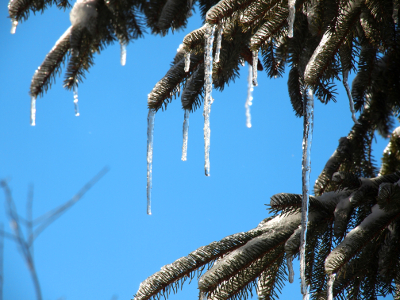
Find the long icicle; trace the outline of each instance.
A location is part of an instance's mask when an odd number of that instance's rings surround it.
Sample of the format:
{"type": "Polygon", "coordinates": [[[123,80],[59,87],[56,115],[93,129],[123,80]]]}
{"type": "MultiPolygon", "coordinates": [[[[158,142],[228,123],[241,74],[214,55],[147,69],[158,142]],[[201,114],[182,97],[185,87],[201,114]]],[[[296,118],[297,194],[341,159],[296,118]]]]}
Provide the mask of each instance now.
{"type": "Polygon", "coordinates": [[[125,66],[126,62],[126,58],[127,52],[126,47],[126,43],[122,41],[120,41],[120,52],[121,50],[120,57],[120,62],[122,66],[125,66]]]}
{"type": "Polygon", "coordinates": [[[188,139],[189,121],[190,110],[189,109],[185,109],[183,127],[183,140],[182,151],[182,155],[181,159],[182,161],[186,161],[187,159],[187,155],[188,139]]]}
{"type": "Polygon", "coordinates": [[[36,124],[36,97],[34,96],[31,97],[31,101],[30,118],[30,124],[31,126],[35,126],[36,124]]]}
{"type": "Polygon", "coordinates": [[[207,24],[205,36],[205,55],[204,59],[205,65],[204,67],[205,71],[205,86],[204,88],[205,92],[203,117],[204,115],[204,132],[205,154],[205,175],[210,177],[210,161],[209,157],[210,151],[210,122],[209,118],[212,100],[211,94],[212,92],[212,75],[213,59],[212,52],[213,48],[214,34],[216,25],[207,24]]]}
{"type": "Polygon", "coordinates": [[[253,86],[258,86],[257,78],[257,74],[258,58],[258,50],[254,50],[253,52],[252,50],[252,68],[253,74],[252,78],[253,86]]]}
{"type": "Polygon", "coordinates": [[[152,172],[153,150],[153,138],[154,128],[155,112],[156,111],[149,109],[148,117],[147,119],[148,123],[147,132],[147,215],[151,215],[151,198],[152,178],[152,172]]]}
{"type": "Polygon", "coordinates": [[[250,128],[252,127],[251,120],[250,107],[252,104],[253,97],[252,95],[253,89],[254,91],[253,84],[253,69],[251,65],[249,64],[248,78],[248,82],[247,97],[245,105],[246,113],[246,125],[249,129],[250,128]]]}
{"type": "Polygon", "coordinates": [[[293,28],[295,17],[295,6],[296,0],[289,0],[288,3],[289,12],[288,21],[289,28],[288,33],[288,37],[291,38],[293,37],[293,28]]]}
{"type": "Polygon", "coordinates": [[[217,64],[220,60],[220,53],[222,41],[223,28],[222,24],[219,24],[218,27],[217,38],[216,51],[215,55],[215,59],[214,59],[217,64]]]}
{"type": "Polygon", "coordinates": [[[304,99],[304,118],[303,139],[302,148],[303,152],[302,157],[302,204],[301,227],[300,252],[300,265],[301,287],[301,292],[303,296],[303,300],[308,300],[309,287],[306,282],[305,270],[306,266],[306,262],[305,253],[308,218],[309,194],[309,184],[311,168],[311,149],[313,129],[314,100],[313,95],[313,90],[309,87],[308,94],[304,99]]]}
{"type": "Polygon", "coordinates": [[[79,116],[80,115],[79,111],[78,98],[78,88],[76,84],[73,87],[73,93],[74,101],[73,99],[75,114],[75,116],[79,116]]]}
{"type": "Polygon", "coordinates": [[[333,273],[331,274],[330,274],[328,279],[327,286],[327,300],[333,300],[333,285],[337,274],[333,273]]]}
{"type": "Polygon", "coordinates": [[[355,124],[360,124],[357,120],[355,113],[354,104],[353,98],[352,97],[350,88],[348,82],[348,75],[349,71],[347,70],[343,70],[343,84],[345,88],[349,99],[350,109],[352,116],[352,118],[355,124]]]}

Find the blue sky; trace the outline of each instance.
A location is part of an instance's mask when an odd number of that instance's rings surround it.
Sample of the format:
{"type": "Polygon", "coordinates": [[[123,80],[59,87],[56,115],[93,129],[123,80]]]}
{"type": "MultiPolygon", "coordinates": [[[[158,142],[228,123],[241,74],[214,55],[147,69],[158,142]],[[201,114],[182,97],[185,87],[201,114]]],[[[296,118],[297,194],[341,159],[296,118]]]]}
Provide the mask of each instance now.
{"type": "MultiPolygon", "coordinates": [[[[190,21],[187,30],[163,37],[148,35],[128,45],[126,67],[119,64],[120,44],[111,46],[96,56],[94,65],[79,88],[80,117],[74,117],[73,94],[62,87],[63,77],[58,78],[46,95],[37,102],[36,127],[29,126],[30,99],[28,92],[32,75],[56,41],[70,25],[68,13],[52,8],[19,25],[15,35],[11,35],[6,0],[0,7],[0,60],[1,64],[0,97],[0,178],[8,179],[18,211],[24,216],[29,185],[34,184],[33,216],[37,217],[71,198],[86,182],[106,165],[111,169],[77,204],[44,231],[34,243],[34,256],[44,300],[68,299],[131,299],[142,281],[165,265],[198,248],[231,234],[252,229],[268,215],[265,205],[271,196],[279,192],[301,193],[301,166],[302,120],[295,117],[287,92],[287,77],[269,80],[265,73],[260,72],[251,110],[253,127],[249,130],[245,125],[245,104],[247,89],[247,65],[241,69],[241,76],[221,93],[213,91],[214,102],[211,111],[211,177],[204,177],[204,153],[202,108],[190,116],[188,161],[181,162],[183,112],[179,98],[169,104],[167,110],[156,115],[154,139],[152,216],[146,215],[146,155],[147,95],[166,72],[185,34],[201,26],[201,19],[196,15],[190,21]]],[[[353,122],[344,88],[338,84],[338,102],[325,105],[315,100],[315,123],[312,150],[311,184],[337,146],[339,138],[348,134],[353,122]]],[[[16,244],[5,239],[4,260],[4,300],[35,299],[34,288],[28,271],[16,244]]],[[[284,289],[283,298],[291,296],[300,297],[298,265],[295,265],[295,282],[284,289]]],[[[169,299],[195,299],[197,292],[194,282],[169,299]]],[[[386,142],[378,137],[373,150],[378,163],[386,142]]],[[[0,221],[10,233],[8,216],[0,209],[0,221]]],[[[5,204],[2,192],[0,201],[5,204]]]]}

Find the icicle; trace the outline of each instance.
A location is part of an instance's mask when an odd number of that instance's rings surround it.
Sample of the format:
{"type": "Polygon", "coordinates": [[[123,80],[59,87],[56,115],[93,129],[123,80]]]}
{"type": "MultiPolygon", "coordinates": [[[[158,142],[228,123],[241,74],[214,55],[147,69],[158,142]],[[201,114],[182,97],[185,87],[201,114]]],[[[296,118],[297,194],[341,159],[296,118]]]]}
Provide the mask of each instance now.
{"type": "Polygon", "coordinates": [[[252,124],[251,125],[251,120],[250,107],[252,104],[253,97],[252,94],[254,88],[253,87],[253,69],[251,65],[249,63],[248,82],[247,97],[245,105],[246,113],[246,126],[249,128],[251,128],[252,124]]]}
{"type": "Polygon", "coordinates": [[[215,59],[214,59],[217,64],[220,60],[220,52],[222,40],[223,28],[221,23],[218,27],[217,40],[216,48],[215,59]]]}
{"type": "Polygon", "coordinates": [[[31,98],[31,102],[30,119],[30,124],[31,126],[35,126],[36,124],[35,125],[36,117],[36,97],[32,96],[31,98]]]}
{"type": "Polygon", "coordinates": [[[154,127],[155,111],[150,109],[149,110],[147,121],[148,121],[147,136],[147,215],[151,215],[151,198],[152,178],[152,171],[153,149],[153,137],[154,127]]]}
{"type": "Polygon", "coordinates": [[[337,274],[333,273],[331,274],[330,274],[328,279],[327,286],[327,300],[333,300],[333,285],[337,274]]]}
{"type": "Polygon", "coordinates": [[[292,262],[293,260],[293,256],[291,255],[289,256],[287,256],[287,265],[288,269],[289,281],[291,283],[293,283],[294,279],[294,274],[292,262]]]}
{"type": "Polygon", "coordinates": [[[291,38],[293,37],[293,28],[295,17],[295,6],[296,0],[289,0],[288,3],[289,11],[288,22],[289,28],[288,33],[288,37],[291,38]]]}
{"type": "Polygon", "coordinates": [[[398,24],[398,15],[399,5],[397,1],[399,0],[393,0],[393,12],[392,17],[394,21],[394,23],[398,24]]]}
{"type": "Polygon", "coordinates": [[[74,101],[75,116],[79,116],[80,115],[79,111],[78,100],[78,88],[76,84],[73,87],[73,92],[74,98],[73,103],[74,101]]]}
{"type": "Polygon", "coordinates": [[[207,24],[205,36],[205,52],[204,54],[205,84],[204,88],[205,92],[203,117],[204,115],[204,131],[205,153],[205,175],[210,177],[210,163],[209,159],[210,147],[210,122],[209,118],[211,107],[212,99],[211,95],[212,91],[212,75],[213,59],[212,55],[214,36],[215,29],[216,25],[207,24]]]}
{"type": "Polygon", "coordinates": [[[120,61],[122,66],[125,66],[126,62],[126,53],[127,55],[126,48],[126,43],[122,41],[120,41],[120,50],[121,48],[120,61]]]}
{"type": "Polygon", "coordinates": [[[185,58],[185,66],[184,70],[185,72],[189,72],[190,66],[190,62],[191,62],[190,58],[191,58],[190,52],[185,52],[184,56],[185,58]]]}
{"type": "Polygon", "coordinates": [[[311,168],[311,156],[310,158],[313,129],[313,113],[314,107],[313,90],[310,88],[308,92],[308,97],[305,97],[304,102],[304,118],[303,139],[302,148],[303,152],[302,157],[302,211],[301,228],[300,251],[300,265],[301,287],[301,291],[304,300],[308,299],[308,292],[309,288],[306,282],[305,273],[306,262],[305,259],[305,252],[308,218],[309,190],[309,184],[311,168]]]}
{"type": "Polygon", "coordinates": [[[257,75],[258,57],[258,50],[254,50],[256,51],[252,51],[253,58],[253,62],[252,68],[253,74],[252,78],[253,76],[252,83],[253,81],[253,86],[258,86],[257,79],[257,75]]]}
{"type": "Polygon", "coordinates": [[[352,97],[350,88],[348,82],[348,70],[344,70],[343,73],[343,84],[345,88],[349,99],[350,109],[352,114],[352,118],[355,124],[360,124],[357,120],[356,115],[355,117],[355,112],[353,99],[352,97]]]}
{"type": "Polygon", "coordinates": [[[15,34],[16,32],[16,28],[18,24],[18,21],[14,19],[12,21],[11,31],[10,32],[11,34],[15,34]]]}
{"type": "Polygon", "coordinates": [[[186,161],[187,159],[187,154],[188,138],[189,120],[190,111],[189,109],[185,109],[183,127],[183,136],[182,155],[182,161],[186,161]]]}

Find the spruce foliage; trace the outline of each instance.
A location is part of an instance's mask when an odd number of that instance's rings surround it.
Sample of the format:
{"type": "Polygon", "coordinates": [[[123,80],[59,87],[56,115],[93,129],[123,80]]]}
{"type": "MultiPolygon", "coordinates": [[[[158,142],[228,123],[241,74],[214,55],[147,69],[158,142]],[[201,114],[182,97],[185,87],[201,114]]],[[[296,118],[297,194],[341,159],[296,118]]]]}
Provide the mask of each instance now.
{"type": "MultiPolygon", "coordinates": [[[[295,6],[294,37],[288,38],[288,0],[198,0],[198,4],[205,24],[223,26],[223,35],[220,61],[214,63],[212,76],[214,87],[221,90],[239,75],[238,70],[242,60],[252,63],[251,51],[258,51],[261,55],[258,70],[264,69],[270,77],[281,76],[288,66],[288,93],[296,116],[303,116],[303,103],[307,88],[312,88],[321,102],[335,101],[335,85],[346,77],[349,71],[356,73],[351,93],[360,116],[348,135],[340,139],[337,148],[327,162],[314,186],[314,196],[310,196],[310,213],[306,252],[306,275],[313,299],[327,299],[327,279],[334,273],[333,295],[338,299],[375,299],[379,295],[391,295],[400,300],[400,129],[394,131],[382,158],[382,165],[379,172],[371,154],[371,144],[376,133],[385,137],[389,135],[400,110],[400,29],[398,23],[399,0],[297,0],[295,6]]],[[[255,286],[260,299],[277,299],[286,278],[285,260],[299,254],[301,195],[282,193],[271,197],[270,210],[274,217],[263,220],[257,228],[244,233],[239,233],[202,247],[166,266],[143,282],[135,296],[136,300],[155,299],[165,296],[198,273],[200,293],[210,299],[245,299],[255,286]]],[[[166,0],[81,0],[95,6],[98,15],[89,26],[72,25],[58,41],[33,76],[30,93],[35,97],[46,92],[68,58],[64,85],[68,88],[83,80],[85,72],[93,65],[93,55],[118,40],[126,44],[142,36],[147,26],[151,33],[163,35],[185,27],[196,1],[166,0]]],[[[155,111],[166,108],[169,102],[181,93],[182,107],[194,111],[202,104],[204,89],[204,42],[205,26],[187,34],[166,75],[155,85],[148,98],[148,108],[155,111]],[[190,53],[191,61],[189,71],[185,73],[185,53],[190,53]]],[[[52,5],[65,9],[73,4],[65,0],[12,0],[9,5],[10,18],[20,22],[26,20],[31,12],[36,13],[52,5]]]]}

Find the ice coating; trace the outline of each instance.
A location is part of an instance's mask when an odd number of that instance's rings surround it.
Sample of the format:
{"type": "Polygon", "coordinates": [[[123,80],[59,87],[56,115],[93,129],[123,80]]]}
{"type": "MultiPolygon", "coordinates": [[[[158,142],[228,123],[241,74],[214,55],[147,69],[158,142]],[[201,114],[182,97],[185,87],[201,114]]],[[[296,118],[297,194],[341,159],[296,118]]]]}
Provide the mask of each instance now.
{"type": "Polygon", "coordinates": [[[291,38],[293,37],[293,28],[295,17],[295,6],[296,0],[289,0],[288,3],[289,12],[288,21],[289,28],[288,33],[288,37],[291,38]]]}
{"type": "Polygon", "coordinates": [[[258,50],[253,50],[255,51],[252,51],[253,58],[252,65],[253,76],[252,83],[253,81],[253,86],[258,86],[257,79],[257,74],[258,56],[258,50]]]}
{"type": "Polygon", "coordinates": [[[31,102],[30,119],[30,124],[31,126],[35,126],[36,124],[35,125],[36,117],[36,97],[32,96],[31,98],[31,102]]]}
{"type": "Polygon", "coordinates": [[[327,286],[327,300],[333,300],[333,285],[337,274],[333,273],[331,274],[330,274],[328,279],[327,286]]]}
{"type": "Polygon", "coordinates": [[[185,66],[184,70],[185,72],[189,72],[190,64],[190,52],[185,52],[184,56],[185,58],[185,66]]]}
{"type": "Polygon", "coordinates": [[[293,283],[294,279],[294,272],[292,263],[293,259],[293,256],[291,255],[289,256],[287,256],[287,265],[289,278],[289,282],[292,283],[293,283]]]}
{"type": "Polygon", "coordinates": [[[313,129],[313,119],[314,101],[313,90],[309,87],[307,98],[305,99],[303,139],[302,148],[303,153],[302,156],[302,204],[301,227],[300,250],[300,267],[301,287],[301,291],[304,300],[308,299],[309,287],[306,282],[305,270],[306,266],[305,255],[306,238],[308,221],[309,191],[309,184],[311,168],[311,156],[310,158],[313,129]]]}
{"type": "Polygon", "coordinates": [[[121,51],[120,58],[120,62],[122,66],[125,66],[126,62],[126,53],[127,55],[126,48],[126,43],[122,41],[120,41],[120,47],[121,51]]]}
{"type": "Polygon", "coordinates": [[[74,98],[73,102],[74,104],[75,116],[79,116],[80,115],[79,111],[78,100],[78,89],[77,85],[74,85],[73,90],[73,96],[74,98]]]}
{"type": "Polygon", "coordinates": [[[221,23],[218,27],[217,39],[216,50],[215,57],[214,61],[218,63],[220,60],[220,53],[222,40],[223,28],[222,24],[221,23]]]}
{"type": "Polygon", "coordinates": [[[343,73],[343,84],[345,88],[349,99],[350,109],[352,114],[352,118],[355,124],[360,124],[357,120],[355,113],[354,104],[353,98],[352,97],[350,88],[348,82],[348,70],[344,70],[343,73]]]}
{"type": "Polygon", "coordinates": [[[16,32],[16,28],[18,24],[18,21],[14,19],[10,22],[12,22],[12,24],[10,32],[11,34],[15,34],[16,32]]]}
{"type": "Polygon", "coordinates": [[[183,140],[182,151],[182,155],[181,159],[182,161],[186,161],[187,159],[187,153],[188,139],[189,121],[190,110],[189,109],[185,109],[183,127],[183,140]]]}
{"type": "Polygon", "coordinates": [[[152,171],[153,149],[153,139],[154,127],[155,111],[150,109],[148,115],[147,122],[148,120],[147,135],[147,214],[151,216],[151,198],[152,178],[152,171]]]}
{"type": "Polygon", "coordinates": [[[210,119],[209,121],[212,99],[211,95],[212,91],[212,73],[213,59],[212,55],[214,36],[215,29],[216,25],[207,24],[206,28],[205,39],[204,67],[205,71],[205,84],[204,88],[205,92],[204,103],[204,109],[203,113],[204,119],[204,132],[205,154],[205,175],[210,177],[210,162],[209,158],[210,150],[210,119]]]}
{"type": "Polygon", "coordinates": [[[254,91],[253,84],[253,69],[251,65],[249,65],[248,78],[248,82],[247,97],[245,105],[246,113],[246,125],[249,129],[252,126],[251,121],[250,107],[252,104],[253,97],[252,95],[253,89],[254,91]]]}

